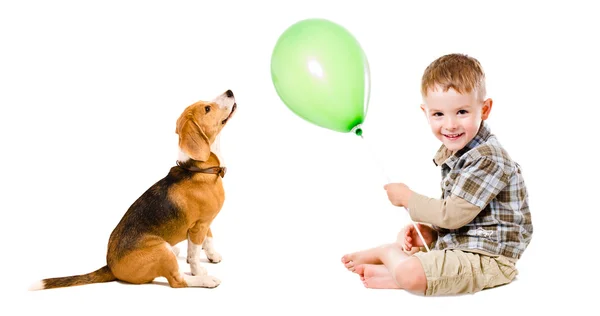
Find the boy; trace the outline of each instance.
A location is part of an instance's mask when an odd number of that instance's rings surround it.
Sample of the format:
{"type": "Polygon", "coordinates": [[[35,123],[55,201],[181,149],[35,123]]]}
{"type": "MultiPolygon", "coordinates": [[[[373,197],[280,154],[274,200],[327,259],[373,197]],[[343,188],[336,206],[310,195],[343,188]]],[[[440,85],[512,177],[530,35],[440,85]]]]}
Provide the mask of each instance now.
{"type": "Polygon", "coordinates": [[[460,54],[450,54],[438,58],[427,67],[422,78],[421,91],[424,102],[421,106],[433,133],[443,143],[434,157],[434,162],[442,171],[442,199],[429,198],[413,191],[403,183],[391,183],[383,186],[392,205],[406,207],[412,220],[416,223],[431,251],[420,251],[424,245],[411,223],[399,233],[397,242],[343,256],[342,261],[348,269],[359,274],[365,286],[371,288],[397,288],[428,296],[472,293],[509,283],[514,279],[518,272],[515,265],[530,242],[533,230],[528,204],[528,196],[519,165],[511,159],[490,130],[486,122],[492,107],[492,99],[486,98],[485,76],[480,63],[474,58],[460,54]]]}

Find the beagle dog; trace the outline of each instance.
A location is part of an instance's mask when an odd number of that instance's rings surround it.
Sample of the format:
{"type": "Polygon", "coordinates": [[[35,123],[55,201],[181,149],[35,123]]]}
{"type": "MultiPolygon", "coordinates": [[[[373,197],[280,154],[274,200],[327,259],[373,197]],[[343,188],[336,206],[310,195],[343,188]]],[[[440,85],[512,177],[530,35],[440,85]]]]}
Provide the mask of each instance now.
{"type": "Polygon", "coordinates": [[[222,180],[227,169],[222,165],[219,155],[219,134],[236,110],[237,105],[232,91],[228,90],[211,101],[199,101],[185,108],[176,123],[180,153],[175,165],[171,168],[167,175],[154,184],[131,205],[113,231],[109,239],[107,253],[107,265],[89,274],[44,279],[32,285],[30,290],[58,288],[119,280],[129,283],[138,284],[151,283],[156,277],[165,277],[172,288],[193,287],[214,288],[220,284],[220,280],[207,274],[207,270],[200,264],[200,253],[203,249],[209,261],[216,263],[221,261],[221,255],[214,250],[210,225],[221,210],[225,198],[222,180]],[[178,249],[173,246],[187,239],[188,245],[187,261],[191,270],[191,275],[182,273],[179,269],[177,258],[178,249]]]}

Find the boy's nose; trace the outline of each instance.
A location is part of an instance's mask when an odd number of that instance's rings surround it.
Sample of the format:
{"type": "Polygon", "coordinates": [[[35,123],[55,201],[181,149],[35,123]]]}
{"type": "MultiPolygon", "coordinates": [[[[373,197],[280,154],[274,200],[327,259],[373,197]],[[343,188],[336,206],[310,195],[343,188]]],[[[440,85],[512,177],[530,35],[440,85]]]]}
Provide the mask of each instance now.
{"type": "Polygon", "coordinates": [[[458,125],[457,124],[456,119],[452,118],[447,118],[444,125],[446,129],[451,131],[456,129],[458,125]]]}

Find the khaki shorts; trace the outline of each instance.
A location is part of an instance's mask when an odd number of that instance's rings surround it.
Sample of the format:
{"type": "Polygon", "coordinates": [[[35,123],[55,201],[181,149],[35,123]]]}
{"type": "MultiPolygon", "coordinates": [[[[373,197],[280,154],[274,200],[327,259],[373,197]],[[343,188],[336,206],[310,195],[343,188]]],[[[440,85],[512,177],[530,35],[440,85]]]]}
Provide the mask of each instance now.
{"type": "Polygon", "coordinates": [[[516,259],[509,258],[502,256],[489,256],[481,254],[453,249],[448,249],[444,250],[432,250],[428,252],[419,251],[413,255],[421,261],[427,280],[426,296],[432,296],[474,293],[489,288],[491,288],[509,283],[515,278],[518,272],[515,266],[516,259]]]}

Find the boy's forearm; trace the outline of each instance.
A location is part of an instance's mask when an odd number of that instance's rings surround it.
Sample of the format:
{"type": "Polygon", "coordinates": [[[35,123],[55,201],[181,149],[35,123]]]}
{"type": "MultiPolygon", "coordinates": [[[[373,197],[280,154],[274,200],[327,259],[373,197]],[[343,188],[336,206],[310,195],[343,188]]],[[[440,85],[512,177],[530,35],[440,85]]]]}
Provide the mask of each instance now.
{"type": "Polygon", "coordinates": [[[463,199],[453,195],[446,199],[442,200],[432,198],[413,192],[408,203],[408,208],[411,219],[417,222],[427,223],[448,229],[455,229],[461,227],[470,222],[478,215],[481,210],[479,207],[472,204],[463,199]]]}

